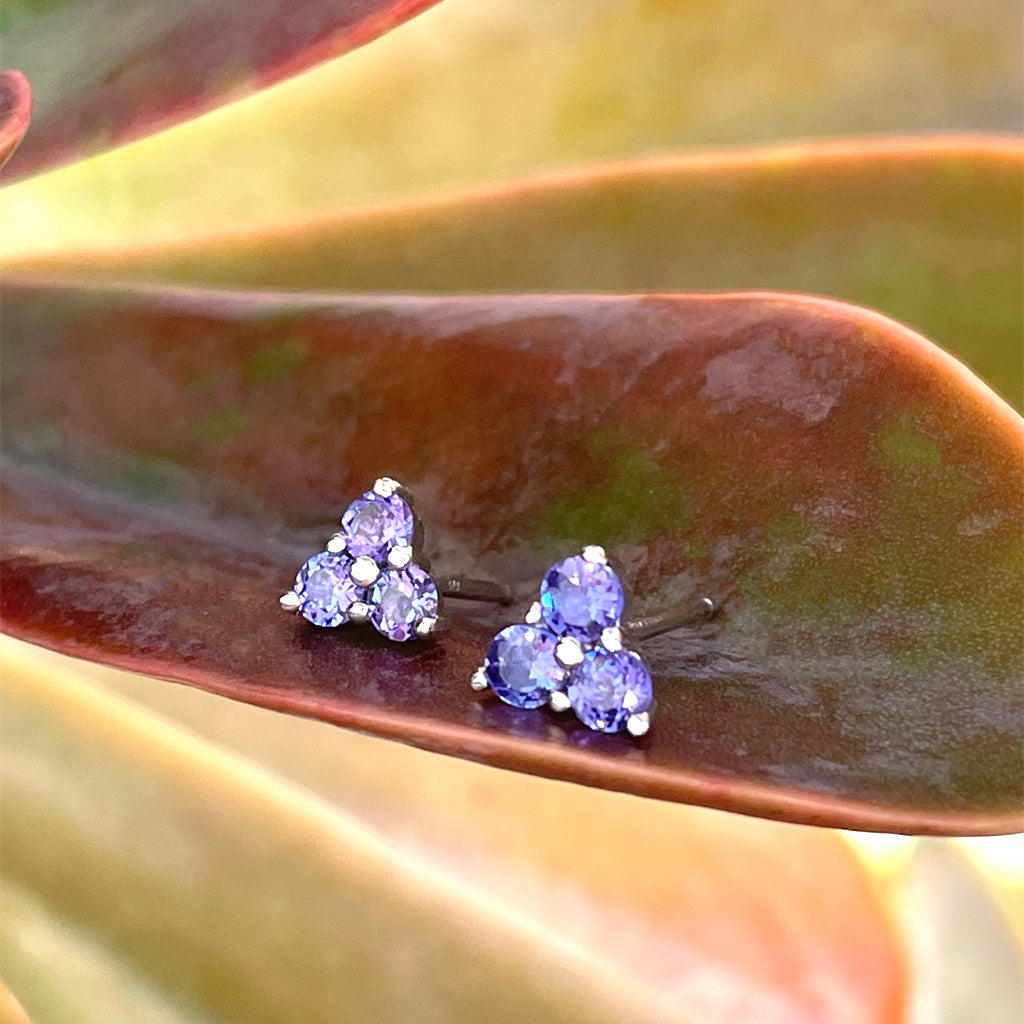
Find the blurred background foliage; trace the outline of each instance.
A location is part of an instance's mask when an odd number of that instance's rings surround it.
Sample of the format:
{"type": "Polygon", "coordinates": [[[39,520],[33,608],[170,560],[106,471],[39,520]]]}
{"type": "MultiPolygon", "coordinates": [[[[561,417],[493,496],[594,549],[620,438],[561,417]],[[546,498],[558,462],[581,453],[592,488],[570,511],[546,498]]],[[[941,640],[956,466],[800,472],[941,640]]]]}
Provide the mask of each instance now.
{"type": "MultiPolygon", "coordinates": [[[[540,0],[446,0],[373,44],[281,85],[143,141],[11,187],[0,194],[3,254],[99,246],[135,239],[155,240],[246,227],[350,204],[366,204],[516,178],[577,164],[700,147],[706,149],[851,134],[941,131],[1017,131],[1021,123],[1021,8],[1014,0],[877,0],[807,0],[779,5],[756,0],[540,0]]],[[[16,36],[7,50],[10,61],[17,52],[16,36]]]]}

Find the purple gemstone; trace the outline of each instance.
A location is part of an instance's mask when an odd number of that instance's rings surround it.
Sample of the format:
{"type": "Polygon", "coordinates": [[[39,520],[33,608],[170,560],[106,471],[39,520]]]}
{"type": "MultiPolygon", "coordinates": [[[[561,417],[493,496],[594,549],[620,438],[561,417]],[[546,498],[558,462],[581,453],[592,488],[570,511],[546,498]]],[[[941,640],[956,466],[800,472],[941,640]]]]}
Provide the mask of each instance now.
{"type": "Polygon", "coordinates": [[[615,571],[607,565],[589,561],[581,556],[573,556],[558,563],[549,570],[542,583],[540,602],[544,621],[559,635],[566,634],[596,642],[604,629],[617,625],[623,611],[624,599],[623,589],[615,571]]]}
{"type": "Polygon", "coordinates": [[[387,498],[369,491],[349,505],[341,519],[341,532],[345,539],[348,553],[354,557],[368,556],[382,563],[386,561],[389,550],[397,546],[411,546],[416,522],[408,502],[397,493],[387,498]]]}
{"type": "Polygon", "coordinates": [[[294,590],[301,601],[299,612],[314,625],[325,627],[338,626],[346,621],[349,608],[353,602],[361,599],[362,590],[350,579],[349,570],[352,560],[345,556],[322,552],[308,559],[299,572],[295,581],[294,590]]]}
{"type": "Polygon", "coordinates": [[[630,716],[648,710],[652,702],[653,690],[651,678],[640,657],[633,652],[625,650],[613,652],[598,647],[586,653],[581,663],[573,669],[569,679],[568,696],[579,719],[591,729],[611,733],[623,730],[630,716]]]}
{"type": "Polygon", "coordinates": [[[415,637],[417,624],[425,618],[437,618],[439,603],[438,591],[430,576],[418,566],[411,565],[402,569],[391,569],[383,572],[369,592],[370,620],[380,633],[396,641],[406,641],[415,637]]]}
{"type": "Polygon", "coordinates": [[[526,624],[514,624],[502,630],[492,641],[485,657],[484,666],[487,679],[495,693],[505,702],[519,708],[536,708],[546,703],[552,691],[559,688],[564,682],[568,672],[554,659],[558,637],[543,627],[526,624]]]}

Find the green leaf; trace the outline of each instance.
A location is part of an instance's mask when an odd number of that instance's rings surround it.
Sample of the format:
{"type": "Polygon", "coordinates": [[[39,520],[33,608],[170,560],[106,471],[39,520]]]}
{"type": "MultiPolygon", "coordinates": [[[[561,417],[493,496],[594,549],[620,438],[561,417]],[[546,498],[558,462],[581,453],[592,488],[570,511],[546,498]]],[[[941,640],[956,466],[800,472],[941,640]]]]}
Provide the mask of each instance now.
{"type": "Polygon", "coordinates": [[[567,165],[697,147],[708,148],[866,133],[977,131],[1018,132],[1024,115],[1020,85],[1021,6],[1013,0],[888,0],[884,3],[766,3],[755,0],[448,0],[380,40],[322,68],[158,137],[23,186],[0,200],[0,223],[19,225],[4,232],[3,247],[40,250],[186,235],[360,203],[512,179],[567,165]]]}
{"type": "Polygon", "coordinates": [[[1011,831],[1020,825],[1022,751],[1019,670],[1024,650],[1021,578],[1024,425],[1019,416],[941,350],[882,316],[824,300],[783,296],[355,298],[150,288],[76,287],[7,282],[5,290],[3,613],[5,630],[38,644],[493,764],[600,786],[791,820],[887,830],[958,833],[1011,831]],[[654,726],[643,741],[594,734],[548,712],[518,712],[468,688],[492,635],[523,614],[549,564],[595,541],[619,561],[640,613],[707,595],[725,602],[721,617],[701,630],[679,631],[644,646],[659,700],[654,726]],[[435,570],[513,582],[524,603],[510,610],[451,602],[443,641],[393,645],[351,627],[325,632],[282,614],[276,602],[305,558],[322,547],[345,505],[383,472],[398,477],[417,495],[435,570]]]}
{"type": "MultiPolygon", "coordinates": [[[[61,1003],[68,976],[53,966],[67,958],[77,981],[86,952],[138,993],[143,1011],[163,998],[200,1020],[318,1024],[345,1016],[356,1021],[549,1021],[736,1024],[772,1014],[792,1024],[844,1024],[852,1010],[870,1024],[901,1022],[906,977],[898,938],[863,868],[838,835],[571,787],[441,758],[192,693],[197,722],[227,726],[292,757],[318,785],[311,792],[203,740],[7,645],[4,652],[4,868],[9,895],[1,929],[28,1006],[61,1003]],[[371,813],[355,793],[376,773],[371,813]],[[354,768],[354,785],[335,769],[354,768]]],[[[111,1021],[120,993],[88,991],[93,1003],[76,1021],[111,1021]]]]}
{"type": "Polygon", "coordinates": [[[878,309],[927,335],[965,363],[1018,409],[1023,408],[1024,350],[1019,342],[1024,331],[1024,146],[1011,140],[916,140],[824,144],[718,155],[674,158],[586,171],[428,201],[332,215],[305,222],[165,245],[136,246],[120,251],[70,253],[13,264],[24,271],[77,278],[168,280],[206,285],[362,292],[635,292],[773,289],[831,296],[878,309]]]}
{"type": "Polygon", "coordinates": [[[367,42],[437,0],[263,0],[259,3],[239,3],[234,0],[189,0],[183,4],[153,0],[6,0],[0,20],[5,61],[20,68],[32,85],[36,102],[36,124],[13,169],[24,175],[152,132],[268,85],[367,42]]]}

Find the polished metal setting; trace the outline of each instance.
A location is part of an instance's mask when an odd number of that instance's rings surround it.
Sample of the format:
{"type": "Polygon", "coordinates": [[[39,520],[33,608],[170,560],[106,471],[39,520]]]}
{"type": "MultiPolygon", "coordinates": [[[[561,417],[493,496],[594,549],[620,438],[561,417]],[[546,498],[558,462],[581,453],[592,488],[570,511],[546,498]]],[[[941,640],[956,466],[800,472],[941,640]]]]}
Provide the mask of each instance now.
{"type": "Polygon", "coordinates": [[[558,713],[563,713],[571,708],[571,702],[566,692],[559,690],[553,690],[548,699],[548,704],[551,709],[558,713]]]}
{"type": "MultiPolygon", "coordinates": [[[[702,597],[694,604],[679,605],[633,619],[620,618],[617,624],[604,628],[597,640],[578,637],[568,633],[559,636],[554,651],[554,660],[565,672],[564,681],[548,695],[546,704],[552,711],[562,713],[574,707],[582,723],[595,730],[617,728],[637,739],[647,734],[651,726],[653,705],[649,673],[643,669],[643,684],[630,682],[628,690],[611,705],[601,705],[600,688],[588,692],[585,688],[585,676],[573,673],[593,651],[601,659],[630,650],[631,658],[624,663],[635,665],[639,655],[631,649],[632,644],[678,629],[701,624],[711,618],[719,609],[710,597],[702,597]],[[645,710],[628,714],[627,708],[641,702],[640,706],[648,705],[645,710]],[[618,717],[601,717],[614,708],[618,717]]],[[[583,560],[594,564],[609,565],[606,550],[598,545],[588,545],[582,552],[583,560]]],[[[525,613],[524,620],[527,625],[547,627],[541,603],[535,600],[525,613]]],[[[473,673],[471,688],[479,692],[487,690],[491,684],[486,669],[482,666],[473,673]]],[[[628,595],[623,587],[624,604],[628,605],[628,595]]],[[[627,669],[622,669],[622,686],[625,682],[627,669]]]]}
{"type": "MultiPolygon", "coordinates": [[[[348,608],[343,617],[338,616],[325,627],[330,629],[337,621],[361,624],[372,621],[383,634],[395,640],[406,640],[408,636],[392,636],[378,622],[371,607],[371,590],[385,572],[404,570],[414,565],[429,574],[429,564],[422,554],[423,528],[415,509],[411,494],[395,478],[383,476],[376,479],[371,489],[372,494],[385,500],[398,495],[407,505],[412,515],[412,530],[411,543],[396,543],[383,555],[378,551],[371,555],[351,556],[344,532],[335,532],[325,543],[326,552],[333,556],[347,556],[343,562],[349,579],[361,595],[348,608]]],[[[432,577],[438,599],[436,613],[416,604],[414,614],[424,615],[419,621],[411,620],[412,638],[426,638],[438,631],[443,596],[509,605],[514,598],[509,586],[491,581],[454,576],[432,577]]],[[[293,589],[280,596],[279,602],[282,609],[292,614],[304,612],[303,598],[293,589]]]]}
{"type": "Polygon", "coordinates": [[[374,559],[364,556],[360,556],[353,561],[349,569],[350,579],[359,586],[365,588],[372,586],[380,576],[380,569],[374,559]]]}
{"type": "Polygon", "coordinates": [[[646,734],[650,727],[650,713],[646,711],[638,714],[631,715],[627,721],[626,725],[626,729],[633,737],[638,738],[646,734]]]}
{"type": "Polygon", "coordinates": [[[411,546],[396,546],[388,552],[387,560],[389,565],[394,568],[404,568],[412,562],[413,558],[413,550],[411,546]]]}
{"type": "Polygon", "coordinates": [[[571,636],[564,636],[558,641],[555,651],[555,658],[563,668],[570,669],[581,663],[584,656],[584,650],[579,640],[571,636]]]}
{"type": "Polygon", "coordinates": [[[354,603],[349,607],[348,614],[348,620],[354,623],[361,624],[369,621],[370,607],[364,602],[360,601],[354,603]]]}

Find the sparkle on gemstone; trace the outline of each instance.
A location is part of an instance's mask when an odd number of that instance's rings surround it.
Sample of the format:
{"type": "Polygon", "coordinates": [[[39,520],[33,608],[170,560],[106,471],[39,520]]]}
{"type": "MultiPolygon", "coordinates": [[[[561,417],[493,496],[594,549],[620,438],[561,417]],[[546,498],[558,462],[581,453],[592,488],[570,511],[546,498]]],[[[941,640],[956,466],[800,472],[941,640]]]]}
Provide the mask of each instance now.
{"type": "Polygon", "coordinates": [[[351,560],[344,555],[336,555],[325,551],[313,556],[303,566],[296,577],[294,591],[300,600],[299,611],[306,619],[317,626],[332,627],[340,625],[346,621],[350,605],[359,598],[360,591],[349,575],[351,560]]]}
{"type": "Polygon", "coordinates": [[[568,674],[556,660],[555,651],[559,638],[543,627],[526,624],[514,624],[499,632],[490,644],[484,663],[486,677],[497,696],[507,703],[519,708],[537,708],[546,703],[552,691],[562,686],[568,674]]]}
{"type": "Polygon", "coordinates": [[[351,503],[341,518],[341,534],[344,538],[347,550],[354,557],[364,556],[372,558],[379,562],[385,562],[390,549],[397,546],[411,547],[415,525],[413,514],[409,504],[397,493],[385,496],[369,491],[351,503]]]}
{"type": "Polygon", "coordinates": [[[540,602],[543,618],[547,625],[558,634],[567,634],[596,642],[604,629],[617,625],[623,611],[624,597],[621,584],[615,571],[606,564],[591,561],[581,555],[565,559],[551,568],[542,582],[540,602]]]}
{"type": "Polygon", "coordinates": [[[389,569],[382,573],[369,593],[370,620],[380,633],[396,641],[406,641],[418,636],[417,627],[422,620],[437,618],[439,603],[438,589],[427,572],[415,565],[400,569],[389,569]]]}
{"type": "Polygon", "coordinates": [[[631,716],[647,711],[651,704],[653,693],[651,678],[639,655],[627,650],[612,652],[597,647],[587,653],[581,663],[572,672],[569,679],[568,696],[579,719],[591,729],[611,733],[623,730],[631,716]]]}

